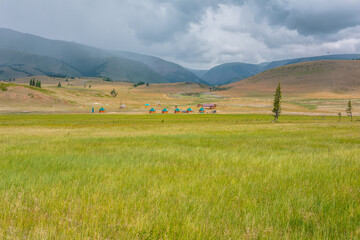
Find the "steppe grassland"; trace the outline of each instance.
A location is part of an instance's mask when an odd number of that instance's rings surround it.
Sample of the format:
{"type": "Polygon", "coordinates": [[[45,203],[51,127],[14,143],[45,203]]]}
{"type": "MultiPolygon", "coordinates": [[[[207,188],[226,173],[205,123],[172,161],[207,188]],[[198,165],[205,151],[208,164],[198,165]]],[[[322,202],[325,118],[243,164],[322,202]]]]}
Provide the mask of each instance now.
{"type": "Polygon", "coordinates": [[[52,238],[71,239],[199,239],[284,238],[293,239],[316,238],[360,238],[360,232],[360,147],[360,126],[358,121],[351,122],[344,116],[339,123],[337,117],[282,116],[279,124],[271,124],[271,116],[261,115],[61,115],[21,116],[0,116],[0,239],[47,239],[52,238]]]}
{"type": "MultiPolygon", "coordinates": [[[[108,113],[141,114],[147,114],[149,109],[145,107],[145,103],[155,107],[158,112],[165,107],[172,113],[176,105],[184,111],[189,107],[198,110],[197,104],[208,103],[217,103],[217,113],[248,113],[267,114],[271,113],[274,90],[276,86],[268,85],[261,86],[248,84],[231,86],[231,88],[224,91],[210,92],[209,86],[189,83],[151,84],[147,86],[143,85],[135,88],[132,83],[122,82],[105,82],[98,78],[70,79],[67,83],[64,79],[44,77],[35,77],[42,81],[42,89],[30,88],[28,84],[30,78],[16,79],[16,83],[3,83],[9,86],[7,91],[0,91],[0,114],[11,114],[19,112],[24,114],[35,113],[90,113],[93,107],[96,111],[103,106],[108,113]],[[119,93],[115,98],[110,95],[112,88],[119,93]],[[59,81],[62,85],[61,89],[57,87],[59,81]],[[120,105],[127,105],[121,110],[120,105]]],[[[330,91],[298,92],[286,85],[283,88],[283,113],[288,114],[325,115],[337,115],[340,111],[344,116],[348,100],[352,100],[354,107],[354,114],[359,116],[360,95],[356,92],[334,93],[330,91]]]]}

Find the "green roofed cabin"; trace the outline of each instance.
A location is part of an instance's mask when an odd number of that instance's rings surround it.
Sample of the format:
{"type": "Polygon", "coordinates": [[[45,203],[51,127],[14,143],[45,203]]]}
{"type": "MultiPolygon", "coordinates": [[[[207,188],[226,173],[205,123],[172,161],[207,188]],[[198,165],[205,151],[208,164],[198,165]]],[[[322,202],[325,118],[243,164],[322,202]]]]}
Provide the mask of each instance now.
{"type": "Polygon", "coordinates": [[[203,107],[199,109],[199,113],[205,113],[205,109],[203,107]]]}
{"type": "Polygon", "coordinates": [[[99,109],[99,113],[106,113],[106,111],[103,107],[99,109]]]}
{"type": "Polygon", "coordinates": [[[190,107],[187,109],[187,113],[193,113],[193,111],[190,107]]]}
{"type": "Polygon", "coordinates": [[[156,110],[153,108],[152,107],[149,111],[150,115],[152,113],[156,113],[156,110]]]}
{"type": "Polygon", "coordinates": [[[178,108],[176,108],[174,112],[175,114],[180,113],[181,113],[181,110],[178,108]]]}
{"type": "Polygon", "coordinates": [[[165,107],[162,111],[163,115],[164,114],[168,113],[168,111],[165,107]]]}

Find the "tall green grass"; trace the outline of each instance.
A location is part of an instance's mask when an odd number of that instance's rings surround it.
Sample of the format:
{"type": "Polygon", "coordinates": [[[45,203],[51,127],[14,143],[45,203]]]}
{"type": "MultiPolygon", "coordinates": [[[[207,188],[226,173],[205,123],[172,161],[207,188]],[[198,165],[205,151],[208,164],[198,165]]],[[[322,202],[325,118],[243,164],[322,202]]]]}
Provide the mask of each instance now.
{"type": "Polygon", "coordinates": [[[244,238],[287,239],[360,238],[360,127],[359,122],[339,121],[335,117],[283,116],[279,124],[271,124],[272,117],[260,115],[148,115],[136,116],[114,115],[53,115],[49,116],[0,116],[0,239],[240,239],[244,238]]]}

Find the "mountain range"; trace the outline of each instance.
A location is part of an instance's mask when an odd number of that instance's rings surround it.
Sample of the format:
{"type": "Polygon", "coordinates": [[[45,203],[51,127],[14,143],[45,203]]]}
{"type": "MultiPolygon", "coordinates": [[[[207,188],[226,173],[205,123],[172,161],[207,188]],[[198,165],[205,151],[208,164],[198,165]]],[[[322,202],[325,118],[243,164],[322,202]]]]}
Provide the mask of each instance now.
{"type": "Polygon", "coordinates": [[[329,60],[350,60],[356,58],[360,58],[360,54],[331,55],[303,58],[291,59],[258,64],[251,64],[238,62],[222,64],[209,70],[196,70],[184,68],[178,64],[156,57],[125,51],[113,51],[101,49],[76,43],[56,40],[51,40],[34,35],[18,32],[10,29],[0,28],[0,80],[40,75],[57,75],[79,77],[83,76],[90,77],[108,77],[116,81],[122,81],[159,83],[191,82],[212,85],[223,85],[239,81],[270,69],[290,64],[310,61],[329,60]]]}
{"type": "Polygon", "coordinates": [[[4,51],[7,54],[2,54],[0,65],[0,79],[5,79],[13,77],[21,77],[37,75],[55,74],[78,77],[81,76],[94,77],[98,76],[109,77],[116,81],[131,81],[136,82],[140,81],[154,83],[192,82],[199,83],[205,83],[201,78],[177,64],[158,58],[129,52],[113,51],[105,50],[76,43],[70,42],[46,39],[38,36],[18,32],[13,30],[0,28],[0,51],[4,51]],[[47,60],[51,66],[45,66],[47,60]],[[38,64],[42,60],[43,64],[38,64]],[[62,63],[64,67],[59,67],[62,63]],[[14,61],[19,58],[18,62],[14,61]]]}

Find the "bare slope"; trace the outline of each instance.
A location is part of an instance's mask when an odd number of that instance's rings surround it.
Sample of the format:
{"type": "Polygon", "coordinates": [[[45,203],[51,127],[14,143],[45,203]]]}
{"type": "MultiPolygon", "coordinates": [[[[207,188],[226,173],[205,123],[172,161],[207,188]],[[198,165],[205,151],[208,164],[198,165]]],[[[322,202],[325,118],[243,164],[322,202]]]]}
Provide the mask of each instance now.
{"type": "Polygon", "coordinates": [[[336,95],[354,95],[360,93],[360,61],[356,60],[328,60],[324,61],[307,62],[288,65],[272,69],[256,75],[242,81],[231,84],[229,90],[223,92],[224,94],[234,96],[259,96],[272,94],[274,90],[279,82],[282,84],[282,88],[285,94],[292,95],[298,95],[311,94],[315,96],[323,94],[336,95]]]}

